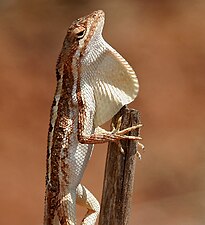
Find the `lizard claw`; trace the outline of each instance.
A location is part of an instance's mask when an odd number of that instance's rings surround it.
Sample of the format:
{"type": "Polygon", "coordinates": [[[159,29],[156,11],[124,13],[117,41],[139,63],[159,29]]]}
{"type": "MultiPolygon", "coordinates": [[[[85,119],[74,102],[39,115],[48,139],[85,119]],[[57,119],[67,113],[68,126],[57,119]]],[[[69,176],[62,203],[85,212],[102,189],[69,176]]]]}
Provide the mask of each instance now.
{"type": "Polygon", "coordinates": [[[118,141],[117,144],[119,148],[120,152],[120,153],[124,155],[125,153],[120,141],[118,141]]]}
{"type": "Polygon", "coordinates": [[[140,160],[142,159],[141,153],[138,151],[136,153],[137,158],[140,160]]]}
{"type": "Polygon", "coordinates": [[[138,147],[140,147],[140,149],[144,152],[145,151],[145,147],[142,143],[138,142],[138,147]]]}
{"type": "MultiPolygon", "coordinates": [[[[123,148],[119,140],[117,143],[117,144],[119,148],[120,152],[120,153],[124,155],[125,153],[123,148]]],[[[142,158],[142,154],[141,156],[140,150],[137,150],[136,155],[139,160],[143,159],[142,158]]],[[[139,142],[137,142],[138,147],[137,145],[138,148],[139,146],[141,150],[144,151],[145,148],[144,145],[139,142]]]]}
{"type": "Polygon", "coordinates": [[[122,121],[122,116],[120,116],[117,122],[116,128],[112,122],[112,129],[111,133],[114,134],[118,133],[120,130],[121,125],[122,121]]]}
{"type": "Polygon", "coordinates": [[[140,161],[142,158],[142,156],[140,152],[141,149],[144,153],[145,146],[144,148],[144,145],[139,142],[137,142],[137,147],[141,148],[138,150],[137,149],[136,155],[140,161]]]}

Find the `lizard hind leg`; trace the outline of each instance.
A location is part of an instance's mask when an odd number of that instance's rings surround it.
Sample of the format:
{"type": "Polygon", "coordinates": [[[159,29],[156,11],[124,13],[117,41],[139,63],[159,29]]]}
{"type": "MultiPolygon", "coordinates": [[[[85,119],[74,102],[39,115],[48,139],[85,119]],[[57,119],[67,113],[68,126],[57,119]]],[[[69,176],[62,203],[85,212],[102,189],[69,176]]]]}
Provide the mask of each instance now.
{"type": "Polygon", "coordinates": [[[82,221],[81,225],[95,225],[95,223],[99,214],[100,210],[100,206],[98,201],[88,189],[84,186],[80,184],[79,184],[76,190],[76,202],[77,204],[87,208],[88,211],[87,212],[82,221]]]}

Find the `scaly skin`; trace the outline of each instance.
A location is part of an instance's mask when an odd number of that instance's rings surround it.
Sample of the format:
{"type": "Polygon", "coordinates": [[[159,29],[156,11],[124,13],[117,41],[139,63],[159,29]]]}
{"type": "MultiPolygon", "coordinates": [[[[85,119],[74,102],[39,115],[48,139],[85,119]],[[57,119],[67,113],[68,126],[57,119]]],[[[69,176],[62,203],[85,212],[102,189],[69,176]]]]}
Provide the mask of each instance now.
{"type": "Polygon", "coordinates": [[[99,204],[95,197],[80,183],[86,166],[90,158],[94,144],[102,143],[110,141],[117,141],[121,139],[129,139],[138,140],[141,138],[124,135],[131,130],[138,128],[132,127],[126,130],[109,132],[101,129],[98,126],[111,119],[116,112],[124,105],[129,103],[134,100],[138,92],[138,82],[134,71],[124,59],[110,46],[106,43],[102,37],[102,31],[104,24],[104,12],[100,10],[74,21],[68,30],[56,67],[57,86],[51,111],[50,122],[48,137],[47,162],[46,187],[44,221],[44,225],[76,225],[76,203],[86,207],[88,210],[82,222],[85,225],[94,225],[100,210],[99,204]]]}

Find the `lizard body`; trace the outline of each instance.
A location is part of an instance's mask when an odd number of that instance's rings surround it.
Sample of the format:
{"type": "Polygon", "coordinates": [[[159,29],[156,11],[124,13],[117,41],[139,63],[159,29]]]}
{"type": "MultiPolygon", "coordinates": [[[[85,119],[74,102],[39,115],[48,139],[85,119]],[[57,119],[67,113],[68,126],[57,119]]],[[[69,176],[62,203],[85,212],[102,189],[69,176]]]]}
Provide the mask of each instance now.
{"type": "Polygon", "coordinates": [[[124,134],[137,127],[132,127],[128,130],[124,131],[109,132],[97,127],[110,119],[124,105],[129,103],[134,100],[138,92],[138,81],[134,71],[129,65],[110,45],[106,43],[102,37],[102,31],[104,24],[104,12],[100,10],[92,13],[73,22],[69,28],[63,44],[62,50],[58,59],[56,68],[57,86],[52,106],[48,136],[47,163],[44,225],[76,225],[76,203],[85,207],[89,210],[81,223],[85,225],[94,225],[99,213],[100,207],[98,202],[92,194],[80,183],[86,166],[90,158],[94,144],[123,139],[130,139],[137,140],[141,138],[137,137],[125,136],[124,134]]]}

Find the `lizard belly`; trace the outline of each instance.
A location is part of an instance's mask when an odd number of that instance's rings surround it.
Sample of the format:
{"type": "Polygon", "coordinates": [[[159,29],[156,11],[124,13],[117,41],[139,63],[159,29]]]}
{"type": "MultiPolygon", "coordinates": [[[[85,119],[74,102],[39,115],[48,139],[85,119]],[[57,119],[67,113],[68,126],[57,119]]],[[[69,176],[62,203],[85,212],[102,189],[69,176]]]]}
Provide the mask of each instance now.
{"type": "MultiPolygon", "coordinates": [[[[67,140],[67,144],[65,149],[61,149],[62,155],[61,153],[60,167],[61,173],[60,180],[60,184],[64,186],[68,186],[70,188],[76,188],[80,182],[82,178],[85,168],[89,160],[92,153],[93,148],[93,144],[83,144],[78,141],[78,136],[77,138],[78,130],[78,117],[75,116],[79,114],[78,113],[79,109],[77,107],[76,110],[71,112],[70,116],[72,123],[70,130],[68,130],[69,135],[69,139],[67,140]]],[[[89,96],[90,100],[88,104],[85,104],[85,105],[84,132],[87,135],[91,135],[94,131],[93,119],[94,115],[94,103],[95,105],[94,98],[90,98],[92,96],[89,96]]]]}
{"type": "Polygon", "coordinates": [[[92,144],[82,144],[78,142],[76,142],[72,144],[71,145],[66,158],[61,158],[61,169],[60,184],[64,186],[68,186],[70,188],[76,188],[80,182],[82,178],[84,171],[89,160],[92,152],[93,146],[92,144]]]}

